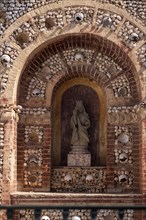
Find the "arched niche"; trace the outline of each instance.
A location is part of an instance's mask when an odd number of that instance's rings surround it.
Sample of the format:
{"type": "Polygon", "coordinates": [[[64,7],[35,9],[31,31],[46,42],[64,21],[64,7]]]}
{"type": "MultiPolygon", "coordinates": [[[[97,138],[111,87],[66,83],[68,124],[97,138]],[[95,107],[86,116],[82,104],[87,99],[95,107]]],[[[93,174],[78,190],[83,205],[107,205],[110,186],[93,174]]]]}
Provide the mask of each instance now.
{"type": "Polygon", "coordinates": [[[104,166],[106,163],[106,114],[106,101],[105,94],[103,90],[96,82],[87,78],[74,78],[64,82],[53,94],[52,105],[52,165],[54,167],[63,166],[67,166],[67,154],[69,153],[71,145],[70,143],[72,130],[70,124],[70,122],[73,110],[74,109],[76,100],[82,100],[86,109],[91,120],[91,126],[89,129],[89,138],[90,140],[88,149],[91,153],[91,166],[104,166]]]}

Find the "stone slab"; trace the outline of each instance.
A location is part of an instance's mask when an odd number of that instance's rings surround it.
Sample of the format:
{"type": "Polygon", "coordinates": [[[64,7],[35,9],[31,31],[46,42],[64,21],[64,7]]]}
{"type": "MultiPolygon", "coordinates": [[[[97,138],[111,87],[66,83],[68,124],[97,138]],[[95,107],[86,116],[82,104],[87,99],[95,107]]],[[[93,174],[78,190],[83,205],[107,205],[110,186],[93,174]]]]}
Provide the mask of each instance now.
{"type": "Polygon", "coordinates": [[[79,166],[91,166],[91,154],[80,154],[82,153],[78,154],[74,154],[70,153],[71,154],[68,154],[67,162],[67,166],[76,166],[74,167],[79,166]]]}

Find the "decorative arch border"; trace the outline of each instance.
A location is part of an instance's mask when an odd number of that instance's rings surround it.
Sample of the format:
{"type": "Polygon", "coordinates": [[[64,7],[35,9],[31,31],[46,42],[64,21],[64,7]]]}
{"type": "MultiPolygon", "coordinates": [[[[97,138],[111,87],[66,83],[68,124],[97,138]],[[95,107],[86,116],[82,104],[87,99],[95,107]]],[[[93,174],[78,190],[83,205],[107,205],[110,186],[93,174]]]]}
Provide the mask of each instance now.
{"type": "MultiPolygon", "coordinates": [[[[34,54],[34,51],[38,50],[44,43],[48,41],[48,37],[50,42],[53,40],[54,36],[63,36],[64,34],[81,33],[91,33],[95,34],[112,41],[120,47],[126,52],[134,64],[138,74],[144,74],[145,70],[141,69],[141,65],[137,62],[136,51],[139,48],[144,44],[144,40],[139,41],[135,49],[130,50],[123,44],[121,39],[117,37],[117,32],[121,29],[123,24],[126,20],[129,21],[137,27],[145,34],[144,29],[143,31],[143,26],[136,21],[133,21],[133,17],[129,16],[129,15],[125,10],[117,8],[117,7],[109,3],[105,4],[94,2],[87,1],[83,3],[88,7],[95,7],[95,13],[96,14],[99,8],[110,11],[114,13],[116,10],[116,13],[124,17],[124,19],[119,26],[115,32],[111,32],[108,28],[97,29],[95,23],[95,14],[94,15],[92,24],[88,25],[86,23],[82,24],[76,24],[75,26],[69,25],[65,22],[65,25],[63,29],[59,29],[56,26],[53,30],[47,31],[47,30],[39,34],[36,40],[29,44],[28,47],[22,50],[15,42],[11,42],[11,44],[17,51],[18,49],[19,54],[12,67],[8,72],[9,78],[8,88],[7,91],[14,91],[13,101],[10,96],[6,95],[6,91],[2,97],[12,103],[16,102],[16,97],[17,85],[22,71],[24,66],[31,58],[34,54]]],[[[4,43],[4,41],[10,41],[11,37],[10,37],[14,30],[22,24],[28,20],[33,19],[36,15],[40,15],[47,12],[49,10],[55,10],[59,8],[63,9],[70,6],[81,6],[83,5],[82,1],[78,1],[77,5],[75,0],[70,3],[65,1],[63,1],[59,3],[52,3],[41,7],[31,11],[19,18],[5,31],[4,40],[2,38],[0,43],[4,43]]],[[[142,84],[142,78],[139,77],[142,84]]]]}
{"type": "MultiPolygon", "coordinates": [[[[50,56],[57,54],[62,55],[65,46],[66,49],[80,47],[78,48],[94,49],[94,54],[92,60],[94,61],[91,61],[92,65],[87,64],[86,66],[84,62],[77,65],[79,69],[85,69],[85,74],[87,68],[90,73],[90,79],[94,79],[98,78],[98,82],[99,81],[103,87],[111,87],[111,81],[114,80],[121,75],[125,74],[131,83],[131,88],[133,92],[137,92],[137,96],[134,101],[138,103],[141,98],[140,83],[136,71],[135,67],[127,54],[123,51],[119,47],[109,40],[105,40],[103,37],[97,36],[93,34],[84,33],[82,34],[78,34],[64,35],[60,37],[56,37],[52,42],[45,42],[40,50],[37,49],[38,53],[33,56],[32,60],[28,60],[24,68],[21,80],[21,84],[19,90],[25,84],[25,88],[29,86],[25,82],[25,78],[28,77],[30,80],[34,75],[34,73],[38,71],[39,68],[41,68],[41,64],[45,62],[50,56]],[[104,55],[111,57],[116,63],[120,65],[123,69],[119,74],[114,75],[109,79],[100,72],[97,67],[95,63],[95,58],[98,52],[104,55]]],[[[52,80],[48,84],[49,87],[56,84],[59,79],[64,77],[66,78],[70,78],[72,73],[78,71],[74,65],[71,67],[64,62],[64,58],[60,58],[63,62],[63,69],[59,73],[53,75],[52,80]]],[[[24,90],[24,95],[26,96],[25,92],[24,90]]],[[[21,98],[24,99],[24,96],[21,98]]],[[[21,104],[21,101],[18,103],[21,104]]],[[[49,105],[52,103],[48,103],[49,105]]],[[[51,98],[48,99],[51,100],[51,98]]]]}

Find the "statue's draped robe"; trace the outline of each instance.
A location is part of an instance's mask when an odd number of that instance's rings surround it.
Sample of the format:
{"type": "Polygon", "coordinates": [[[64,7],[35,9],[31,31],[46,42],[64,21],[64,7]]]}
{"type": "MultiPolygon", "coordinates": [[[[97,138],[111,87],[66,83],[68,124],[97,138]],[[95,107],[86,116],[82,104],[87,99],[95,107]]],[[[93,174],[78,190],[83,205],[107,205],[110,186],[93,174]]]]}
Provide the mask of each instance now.
{"type": "Polygon", "coordinates": [[[77,145],[82,146],[80,145],[85,145],[87,146],[89,142],[89,139],[87,130],[90,126],[90,123],[89,118],[86,112],[85,111],[81,112],[77,112],[76,115],[74,111],[72,118],[71,119],[71,125],[73,129],[71,143],[73,145],[77,145]]]}

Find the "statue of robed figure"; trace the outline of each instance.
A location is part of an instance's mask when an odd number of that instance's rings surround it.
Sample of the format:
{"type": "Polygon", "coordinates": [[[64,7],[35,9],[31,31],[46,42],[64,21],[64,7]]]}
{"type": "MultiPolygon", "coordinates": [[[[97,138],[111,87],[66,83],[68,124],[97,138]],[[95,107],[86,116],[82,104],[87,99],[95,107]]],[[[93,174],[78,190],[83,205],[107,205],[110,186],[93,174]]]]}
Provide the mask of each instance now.
{"type": "Polygon", "coordinates": [[[73,111],[73,114],[71,118],[71,128],[73,129],[72,133],[71,144],[74,146],[88,146],[89,140],[89,138],[88,131],[87,131],[90,126],[90,122],[89,117],[85,110],[85,108],[82,101],[80,100],[78,101],[76,101],[76,105],[73,111]]]}
{"type": "Polygon", "coordinates": [[[81,100],[77,101],[76,100],[76,105],[73,111],[73,113],[71,119],[72,136],[71,139],[71,150],[68,155],[67,164],[69,166],[91,166],[91,154],[88,150],[89,137],[88,133],[88,129],[90,126],[90,122],[89,117],[81,100]]]}

